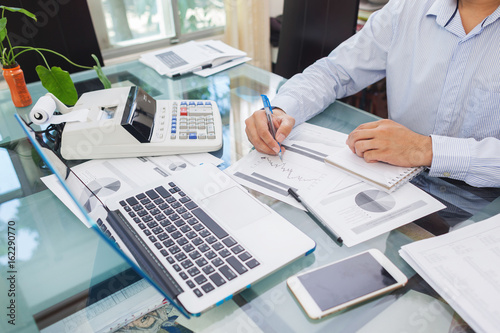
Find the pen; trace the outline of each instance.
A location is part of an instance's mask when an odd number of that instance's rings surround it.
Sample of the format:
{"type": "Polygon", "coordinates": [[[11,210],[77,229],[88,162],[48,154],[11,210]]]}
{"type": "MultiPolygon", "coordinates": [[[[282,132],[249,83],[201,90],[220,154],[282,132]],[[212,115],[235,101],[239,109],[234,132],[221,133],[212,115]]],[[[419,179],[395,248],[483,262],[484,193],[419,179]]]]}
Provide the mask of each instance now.
{"type": "MultiPolygon", "coordinates": [[[[276,133],[272,119],[272,116],[273,112],[269,100],[266,95],[261,95],[268,122],[269,129],[274,139],[276,139],[275,137],[276,133]]],[[[280,148],[278,155],[281,161],[283,161],[282,156],[281,143],[277,142],[280,148]]]]}
{"type": "Polygon", "coordinates": [[[332,230],[332,229],[316,212],[309,204],[305,202],[303,198],[300,198],[298,194],[291,188],[288,188],[288,193],[297,201],[302,204],[311,215],[320,222],[322,226],[328,230],[333,235],[335,239],[338,243],[342,244],[343,242],[342,238],[336,233],[332,230]]]}
{"type": "Polygon", "coordinates": [[[177,77],[188,74],[193,73],[197,71],[209,68],[213,67],[212,66],[212,64],[205,64],[207,65],[199,66],[198,66],[187,71],[174,74],[173,76],[172,74],[172,78],[177,77]]]}

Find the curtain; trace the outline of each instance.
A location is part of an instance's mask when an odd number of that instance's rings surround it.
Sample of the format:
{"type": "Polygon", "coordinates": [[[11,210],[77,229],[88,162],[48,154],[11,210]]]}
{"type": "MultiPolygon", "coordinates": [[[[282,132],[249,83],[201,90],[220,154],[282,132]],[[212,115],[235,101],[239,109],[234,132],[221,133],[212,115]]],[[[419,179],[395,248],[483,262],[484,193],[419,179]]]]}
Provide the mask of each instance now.
{"type": "Polygon", "coordinates": [[[269,4],[269,0],[224,0],[226,13],[226,29],[224,37],[224,42],[231,46],[246,52],[248,56],[252,58],[250,63],[260,68],[270,71],[271,67],[270,23],[269,4]]]}

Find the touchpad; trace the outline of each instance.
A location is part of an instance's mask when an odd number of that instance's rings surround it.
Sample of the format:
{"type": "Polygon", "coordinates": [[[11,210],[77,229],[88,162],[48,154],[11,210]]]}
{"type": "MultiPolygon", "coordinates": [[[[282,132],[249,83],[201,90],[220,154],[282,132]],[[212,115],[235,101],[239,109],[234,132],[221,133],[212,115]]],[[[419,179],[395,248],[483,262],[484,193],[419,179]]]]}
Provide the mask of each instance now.
{"type": "Polygon", "coordinates": [[[230,227],[235,230],[248,225],[262,218],[270,213],[267,209],[254,200],[247,192],[238,187],[232,187],[202,200],[203,205],[207,208],[208,212],[216,219],[221,222],[226,226],[230,227]]]}

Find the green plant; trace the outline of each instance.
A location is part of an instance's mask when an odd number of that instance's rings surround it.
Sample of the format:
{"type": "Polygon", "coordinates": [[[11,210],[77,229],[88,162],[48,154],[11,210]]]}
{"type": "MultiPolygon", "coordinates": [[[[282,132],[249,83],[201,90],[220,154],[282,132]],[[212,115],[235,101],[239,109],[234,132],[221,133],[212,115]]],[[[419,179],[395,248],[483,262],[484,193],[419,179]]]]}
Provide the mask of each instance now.
{"type": "Polygon", "coordinates": [[[0,5],[1,12],[0,25],[0,40],[1,62],[4,68],[13,67],[17,65],[16,59],[19,55],[29,51],[35,51],[41,56],[46,66],[39,65],[35,68],[37,73],[43,86],[63,103],[69,105],[74,105],[77,101],[78,97],[76,89],[72,80],[68,72],[56,66],[50,67],[46,59],[43,54],[45,52],[56,54],[74,66],[84,69],[94,69],[99,79],[103,84],[105,88],[110,88],[111,84],[103,72],[98,59],[93,53],[91,56],[97,64],[92,67],[79,65],[74,63],[66,57],[57,52],[43,48],[36,48],[28,46],[12,46],[7,33],[7,19],[4,15],[6,10],[12,12],[23,14],[36,21],[36,16],[30,12],[24,9],[0,5]]]}

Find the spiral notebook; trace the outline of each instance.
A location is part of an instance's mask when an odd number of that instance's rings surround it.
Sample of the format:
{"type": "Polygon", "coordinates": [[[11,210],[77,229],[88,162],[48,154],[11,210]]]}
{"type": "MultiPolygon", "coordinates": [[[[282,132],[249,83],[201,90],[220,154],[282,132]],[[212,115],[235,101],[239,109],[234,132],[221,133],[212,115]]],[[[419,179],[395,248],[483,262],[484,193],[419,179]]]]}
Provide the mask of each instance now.
{"type": "Polygon", "coordinates": [[[375,186],[387,192],[391,192],[410,181],[413,178],[425,169],[425,167],[401,167],[387,164],[382,162],[368,163],[362,158],[353,153],[348,147],[340,150],[335,154],[327,156],[324,160],[327,164],[336,167],[345,172],[375,186]]]}

